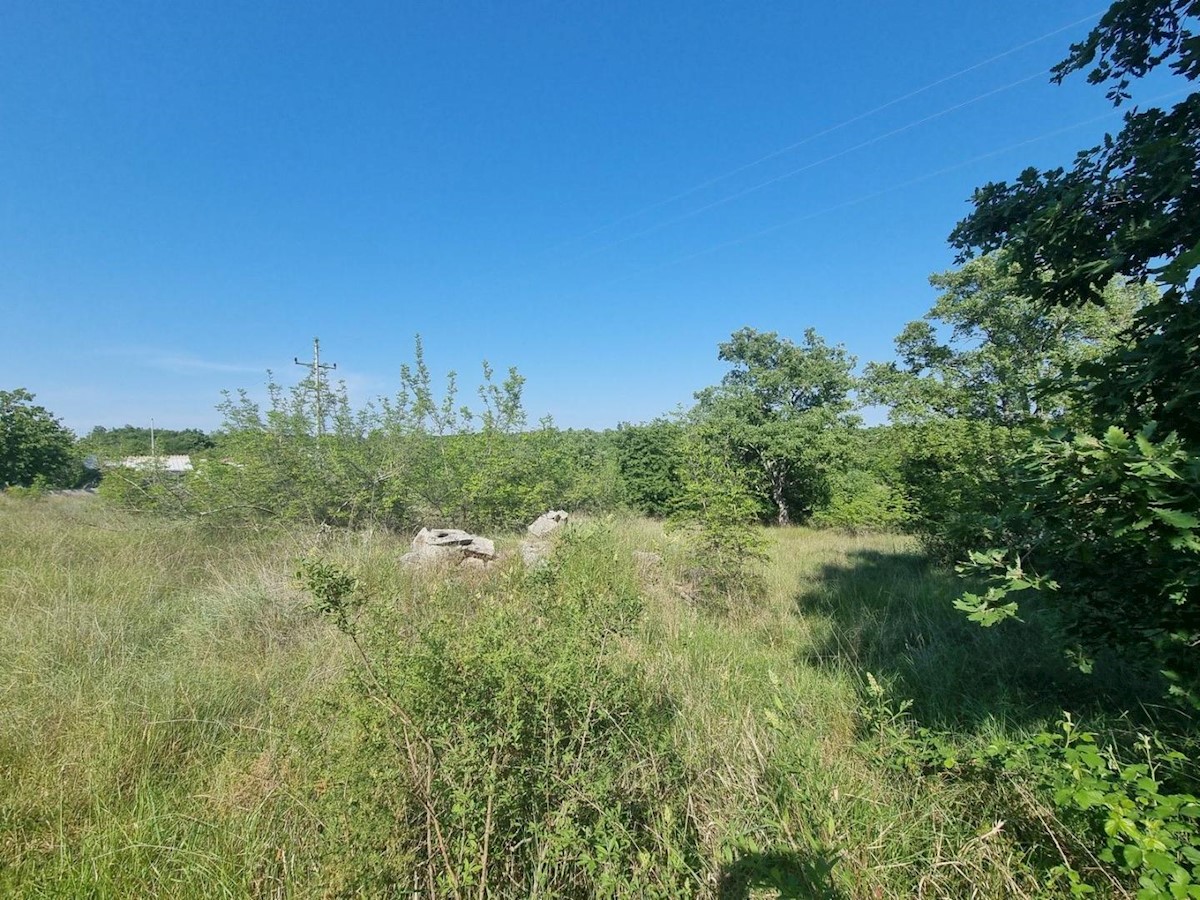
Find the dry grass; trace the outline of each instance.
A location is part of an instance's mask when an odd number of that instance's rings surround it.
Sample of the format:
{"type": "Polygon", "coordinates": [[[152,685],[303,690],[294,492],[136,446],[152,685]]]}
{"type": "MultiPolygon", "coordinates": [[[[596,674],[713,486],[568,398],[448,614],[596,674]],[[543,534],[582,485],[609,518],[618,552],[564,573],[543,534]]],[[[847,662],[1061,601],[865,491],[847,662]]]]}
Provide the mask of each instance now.
{"type": "MultiPolygon", "coordinates": [[[[341,637],[313,613],[290,579],[297,558],[315,550],[360,574],[377,597],[404,589],[397,562],[406,542],[388,534],[227,533],[111,513],[99,502],[78,499],[17,502],[0,498],[0,836],[0,893],[15,896],[318,896],[325,890],[312,860],[321,832],[309,801],[323,789],[319,774],[295,767],[298,730],[338,714],[320,700],[350,663],[341,637]]],[[[1019,644],[965,626],[949,606],[953,585],[923,564],[907,537],[792,530],[772,533],[767,598],[755,607],[720,616],[696,610],[674,587],[683,560],[657,523],[631,519],[616,525],[626,549],[659,553],[637,561],[649,603],[639,631],[623,649],[675,704],[674,742],[694,782],[686,804],[703,837],[708,890],[721,897],[1021,897],[1037,893],[1027,859],[979,795],[963,785],[906,779],[865,753],[860,714],[862,681],[869,670],[915,701],[914,714],[971,735],[1039,727],[1065,687],[1036,642],[1019,644]]]]}

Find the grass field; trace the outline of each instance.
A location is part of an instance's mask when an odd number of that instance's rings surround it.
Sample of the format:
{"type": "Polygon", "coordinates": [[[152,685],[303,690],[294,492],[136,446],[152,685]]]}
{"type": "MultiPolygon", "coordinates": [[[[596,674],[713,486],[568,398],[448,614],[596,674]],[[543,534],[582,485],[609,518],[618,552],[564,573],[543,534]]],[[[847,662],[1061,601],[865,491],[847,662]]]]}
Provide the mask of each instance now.
{"type": "MultiPolygon", "coordinates": [[[[331,835],[341,821],[354,841],[356,806],[340,807],[322,756],[347,729],[341,690],[358,665],[351,642],[317,613],[292,577],[299,559],[315,552],[353,572],[414,629],[440,603],[469,609],[534,589],[508,571],[419,585],[396,564],[406,542],[388,533],[326,534],[205,530],[201,524],[133,518],[87,499],[0,500],[0,895],[20,897],[309,897],[372,892],[344,872],[331,835]]],[[[771,532],[766,600],[719,614],[696,608],[678,588],[682,553],[654,522],[630,519],[611,525],[617,551],[597,564],[636,573],[644,611],[610,651],[669,708],[663,741],[639,748],[638,761],[669,759],[685,785],[663,801],[685,819],[691,856],[676,897],[1040,897],[1041,869],[1054,854],[1003,820],[992,793],[968,782],[915,776],[889,763],[890,730],[876,727],[911,699],[904,723],[952,732],[965,743],[1041,730],[1065,708],[1082,712],[1122,686],[1120,676],[1084,678],[1067,668],[1037,628],[982,630],[949,607],[957,587],[945,573],[928,567],[907,537],[790,530],[771,532]],[[659,551],[664,560],[633,562],[634,550],[659,551]]],[[[484,878],[468,892],[481,897],[522,895],[484,878]]],[[[422,891],[416,880],[394,888],[396,897],[422,891]]]]}

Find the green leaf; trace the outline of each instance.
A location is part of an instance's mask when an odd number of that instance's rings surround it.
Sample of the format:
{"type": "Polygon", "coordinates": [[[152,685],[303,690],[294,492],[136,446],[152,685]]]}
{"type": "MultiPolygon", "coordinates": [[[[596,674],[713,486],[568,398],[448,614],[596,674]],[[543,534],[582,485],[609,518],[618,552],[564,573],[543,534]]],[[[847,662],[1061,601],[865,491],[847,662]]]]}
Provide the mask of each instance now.
{"type": "Polygon", "coordinates": [[[1200,528],[1200,519],[1194,515],[1175,509],[1152,507],[1149,512],[1167,524],[1180,529],[1195,529],[1200,528]]]}

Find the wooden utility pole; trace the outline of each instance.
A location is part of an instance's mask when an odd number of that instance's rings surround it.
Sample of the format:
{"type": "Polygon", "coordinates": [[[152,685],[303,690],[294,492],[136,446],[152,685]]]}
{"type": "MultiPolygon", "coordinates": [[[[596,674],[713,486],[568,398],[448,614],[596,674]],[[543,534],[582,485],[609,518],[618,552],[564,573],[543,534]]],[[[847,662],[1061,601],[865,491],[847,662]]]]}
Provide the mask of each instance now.
{"type": "Polygon", "coordinates": [[[313,345],[313,361],[309,363],[299,361],[298,357],[294,357],[295,364],[310,368],[315,390],[317,429],[318,437],[324,434],[324,416],[322,404],[322,373],[326,370],[333,370],[337,368],[336,363],[328,364],[321,363],[320,356],[319,338],[314,338],[313,345]]]}

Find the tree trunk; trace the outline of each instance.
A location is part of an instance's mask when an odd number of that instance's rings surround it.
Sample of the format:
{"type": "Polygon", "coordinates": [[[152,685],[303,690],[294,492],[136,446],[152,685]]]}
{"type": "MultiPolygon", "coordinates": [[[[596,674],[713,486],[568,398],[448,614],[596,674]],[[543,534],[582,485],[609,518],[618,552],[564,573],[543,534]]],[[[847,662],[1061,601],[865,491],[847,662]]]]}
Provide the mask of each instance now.
{"type": "Polygon", "coordinates": [[[786,526],[792,524],[785,497],[786,468],[777,461],[770,461],[765,463],[765,467],[771,489],[772,498],[777,507],[777,525],[786,526]]]}

